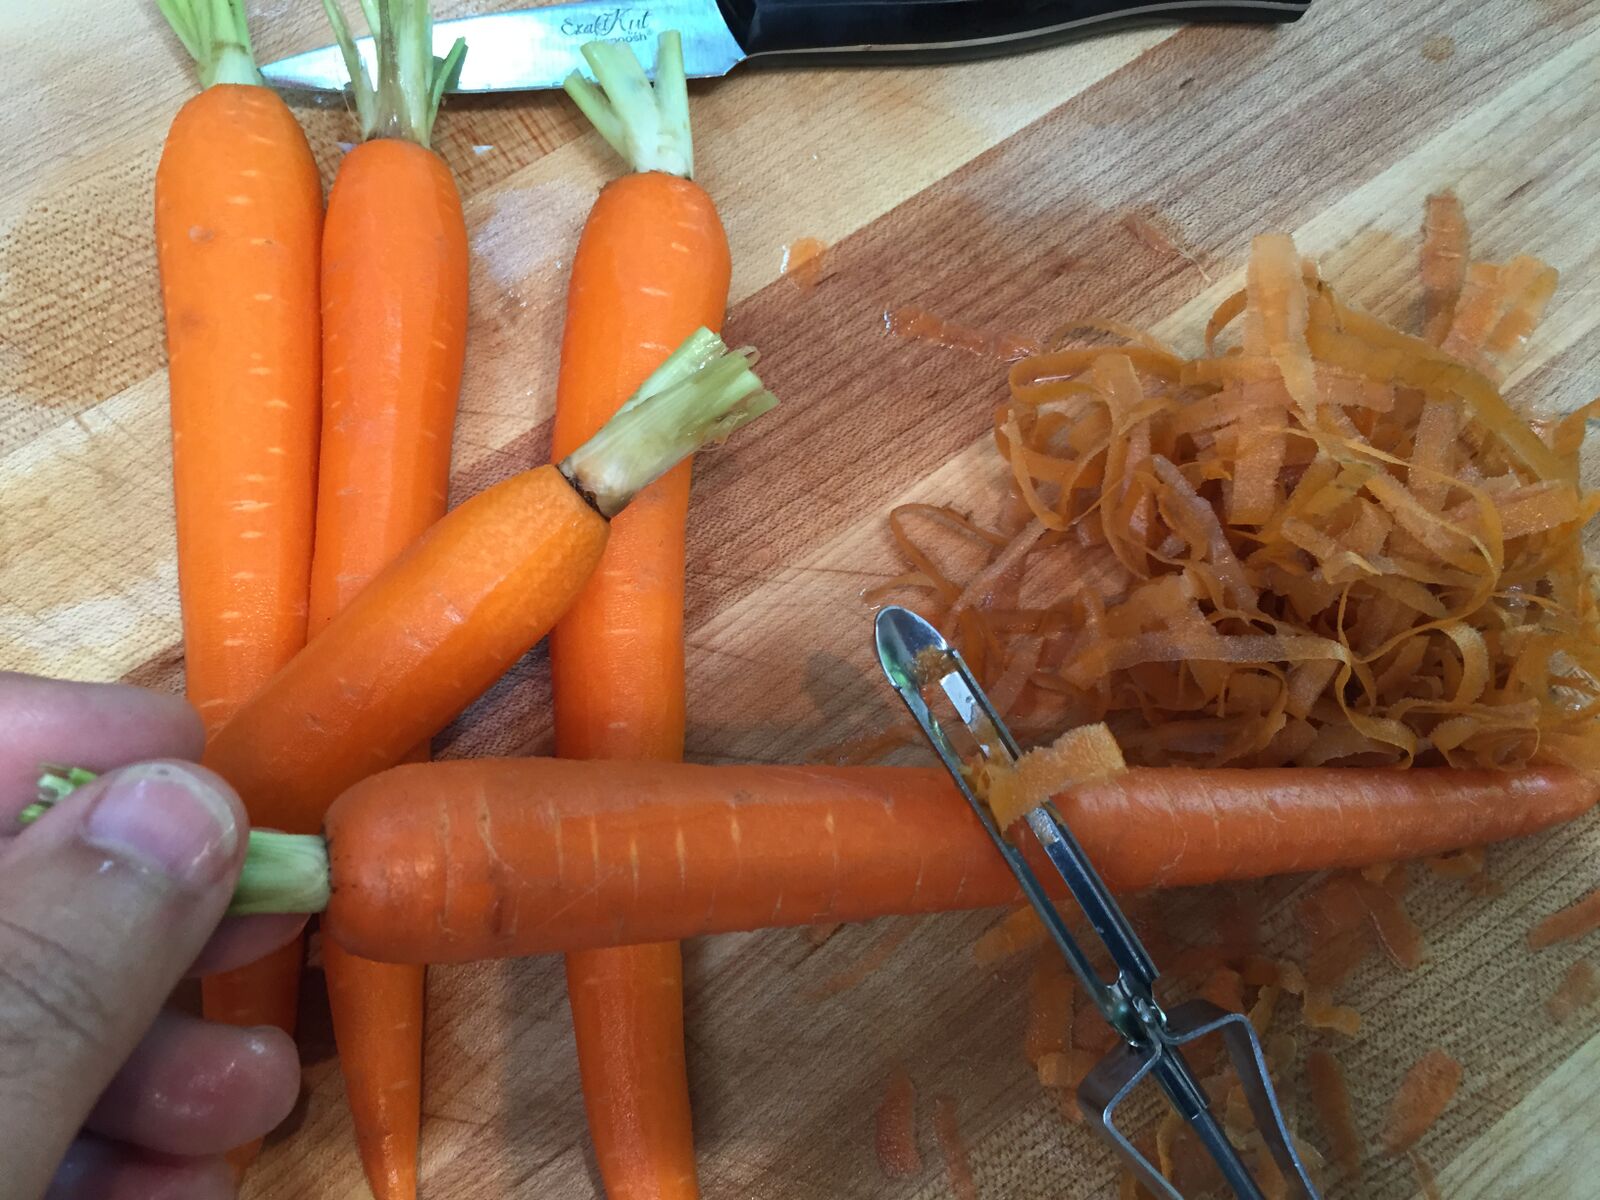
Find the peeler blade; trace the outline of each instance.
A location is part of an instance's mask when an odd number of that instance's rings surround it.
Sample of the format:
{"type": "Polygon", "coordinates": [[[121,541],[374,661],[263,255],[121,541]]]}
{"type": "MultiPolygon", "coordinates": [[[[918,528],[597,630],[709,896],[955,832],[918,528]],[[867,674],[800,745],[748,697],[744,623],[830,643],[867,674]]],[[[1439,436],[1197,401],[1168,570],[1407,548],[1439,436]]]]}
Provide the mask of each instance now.
{"type": "Polygon", "coordinates": [[[875,633],[880,665],[1017,879],[1023,893],[1091,999],[1119,1037],[1121,1043],[1085,1078],[1078,1101],[1094,1127],[1145,1185],[1163,1200],[1184,1199],[1114,1123],[1117,1107],[1144,1078],[1152,1080],[1191,1128],[1240,1200],[1261,1200],[1263,1194],[1212,1112],[1205,1092],[1181,1053],[1181,1045],[1212,1032],[1223,1036],[1262,1136],[1297,1200],[1317,1200],[1317,1193],[1301,1161],[1276,1100],[1258,1039],[1248,1019],[1196,1000],[1165,1013],[1154,996],[1157,967],[1052,802],[1029,811],[1015,826],[1027,828],[1083,913],[1116,968],[1115,980],[1105,981],[1075,937],[1025,855],[997,825],[987,805],[968,780],[968,765],[929,700],[942,693],[983,759],[1008,765],[1020,757],[1019,747],[957,651],[925,619],[893,605],[877,613],[875,633]]]}

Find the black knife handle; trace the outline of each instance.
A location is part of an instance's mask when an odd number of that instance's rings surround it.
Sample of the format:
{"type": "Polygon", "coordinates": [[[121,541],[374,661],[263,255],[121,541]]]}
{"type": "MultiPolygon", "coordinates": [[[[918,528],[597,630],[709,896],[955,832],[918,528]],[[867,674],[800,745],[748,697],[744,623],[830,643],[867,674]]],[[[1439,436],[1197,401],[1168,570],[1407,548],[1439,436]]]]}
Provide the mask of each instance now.
{"type": "Polygon", "coordinates": [[[854,62],[866,58],[919,62],[944,61],[1007,54],[1128,25],[1178,21],[1227,21],[1278,22],[1295,20],[1304,13],[1311,0],[1005,0],[719,0],[734,36],[752,59],[764,62],[854,62]]]}

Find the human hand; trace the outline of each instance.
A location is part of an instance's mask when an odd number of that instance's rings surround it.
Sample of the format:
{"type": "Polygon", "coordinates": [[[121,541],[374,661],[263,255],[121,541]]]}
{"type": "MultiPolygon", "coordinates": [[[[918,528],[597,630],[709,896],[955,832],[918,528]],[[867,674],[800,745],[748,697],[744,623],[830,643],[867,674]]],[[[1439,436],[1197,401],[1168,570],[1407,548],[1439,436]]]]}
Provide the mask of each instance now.
{"type": "Polygon", "coordinates": [[[198,758],[204,741],[198,718],[183,700],[126,686],[71,683],[0,672],[0,1020],[0,1129],[5,1167],[0,1196],[59,1200],[210,1200],[234,1195],[233,1179],[220,1154],[266,1133],[286,1116],[297,1097],[300,1070],[292,1040],[276,1029],[238,1029],[162,1009],[183,975],[220,970],[253,961],[295,934],[298,918],[257,917],[221,921],[241,865],[248,826],[237,796],[219,777],[183,760],[198,758]],[[41,763],[86,767],[106,774],[61,802],[26,831],[14,834],[17,814],[33,800],[41,763]]]}

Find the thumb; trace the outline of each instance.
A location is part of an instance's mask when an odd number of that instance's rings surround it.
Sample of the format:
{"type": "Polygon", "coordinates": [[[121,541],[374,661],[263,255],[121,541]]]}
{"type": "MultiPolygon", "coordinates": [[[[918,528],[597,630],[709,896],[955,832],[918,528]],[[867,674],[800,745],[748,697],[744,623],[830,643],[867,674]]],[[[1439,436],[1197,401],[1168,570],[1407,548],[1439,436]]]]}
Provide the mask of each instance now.
{"type": "Polygon", "coordinates": [[[0,1129],[6,1130],[8,1186],[20,1185],[19,1195],[42,1194],[69,1143],[97,1098],[141,1038],[225,911],[241,863],[247,825],[237,797],[216,775],[189,764],[156,761],[117,770],[72,794],[0,852],[0,1129]]]}

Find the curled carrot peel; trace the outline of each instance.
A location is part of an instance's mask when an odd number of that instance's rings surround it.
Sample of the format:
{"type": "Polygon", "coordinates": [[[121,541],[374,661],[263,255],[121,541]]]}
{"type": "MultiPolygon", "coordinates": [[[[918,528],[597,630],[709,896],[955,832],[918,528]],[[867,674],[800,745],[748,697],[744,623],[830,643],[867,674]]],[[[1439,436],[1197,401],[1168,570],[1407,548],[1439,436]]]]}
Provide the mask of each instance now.
{"type": "Polygon", "coordinates": [[[1497,768],[1540,762],[1600,765],[1600,617],[1581,540],[1600,498],[1579,486],[1577,459],[1590,409],[1539,424],[1520,414],[1493,382],[1523,347],[1555,285],[1554,271],[1530,258],[1465,268],[1466,227],[1453,200],[1431,202],[1423,269],[1439,346],[1349,307],[1281,234],[1256,239],[1243,290],[1216,309],[1200,357],[1187,357],[1134,330],[1116,330],[1124,345],[1085,347],[1057,343],[1010,369],[1011,398],[995,415],[995,445],[1010,474],[1010,494],[998,518],[984,521],[926,504],[896,509],[889,528],[908,569],[869,598],[901,597],[945,630],[1020,736],[1045,740],[1063,727],[1105,722],[1130,764],[1151,766],[1426,765],[1497,768]]]}
{"type": "MultiPolygon", "coordinates": [[[[1018,901],[1015,881],[978,819],[944,772],[930,769],[738,766],[526,758],[405,765],[361,781],[328,810],[326,861],[313,884],[330,892],[323,929],[355,954],[392,961],[448,962],[667,940],[703,934],[1005,905],[1018,901]]],[[[1393,860],[1534,832],[1593,808],[1600,784],[1574,769],[1550,767],[1518,771],[1307,769],[1134,769],[1054,801],[1110,887],[1127,892],[1393,860]]],[[[303,869],[315,873],[323,839],[305,837],[303,869]]]]}

